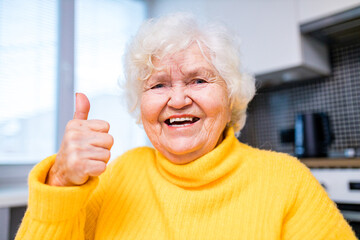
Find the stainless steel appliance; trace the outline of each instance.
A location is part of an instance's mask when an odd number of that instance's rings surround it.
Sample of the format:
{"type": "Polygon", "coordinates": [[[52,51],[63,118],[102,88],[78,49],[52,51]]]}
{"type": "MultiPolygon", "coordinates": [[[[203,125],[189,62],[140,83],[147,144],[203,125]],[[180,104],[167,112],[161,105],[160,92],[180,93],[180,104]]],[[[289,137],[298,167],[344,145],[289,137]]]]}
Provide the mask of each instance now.
{"type": "Polygon", "coordinates": [[[344,216],[352,227],[356,233],[358,238],[360,238],[360,168],[315,168],[310,170],[313,174],[326,190],[329,196],[338,206],[344,216]]]}
{"type": "Polygon", "coordinates": [[[295,122],[295,155],[300,158],[313,157],[326,157],[327,155],[328,146],[330,145],[333,139],[333,135],[330,126],[329,116],[325,113],[306,113],[296,115],[295,122]]]}

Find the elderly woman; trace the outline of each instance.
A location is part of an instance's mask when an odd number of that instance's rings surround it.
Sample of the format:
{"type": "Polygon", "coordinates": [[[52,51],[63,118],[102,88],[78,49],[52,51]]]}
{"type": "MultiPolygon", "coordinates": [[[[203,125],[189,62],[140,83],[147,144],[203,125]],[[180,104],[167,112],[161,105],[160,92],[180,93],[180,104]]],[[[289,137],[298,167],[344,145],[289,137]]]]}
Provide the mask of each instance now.
{"type": "Polygon", "coordinates": [[[200,25],[189,15],[175,14],[145,23],[129,46],[126,56],[126,76],[129,106],[141,122],[155,149],[147,147],[134,149],[113,161],[106,167],[113,141],[112,137],[108,134],[109,124],[100,120],[86,120],[90,105],[85,95],[77,93],[75,118],[68,123],[59,152],[38,164],[31,172],[29,178],[30,195],[28,208],[16,239],[217,239],[293,239],[356,239],[353,232],[328,196],[306,167],[297,160],[287,155],[253,148],[239,142],[235,136],[244,125],[246,108],[255,93],[254,80],[240,71],[238,47],[235,38],[223,28],[213,25],[200,25]]]}

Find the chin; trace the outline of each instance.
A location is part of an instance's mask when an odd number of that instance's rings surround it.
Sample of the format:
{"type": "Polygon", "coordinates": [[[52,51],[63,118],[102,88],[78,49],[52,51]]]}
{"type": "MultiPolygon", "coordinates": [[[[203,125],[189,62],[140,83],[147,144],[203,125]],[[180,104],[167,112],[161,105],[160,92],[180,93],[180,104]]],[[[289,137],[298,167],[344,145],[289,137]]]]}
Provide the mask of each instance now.
{"type": "Polygon", "coordinates": [[[194,161],[200,157],[194,155],[193,153],[188,153],[190,154],[183,154],[179,155],[175,154],[171,154],[168,156],[166,156],[170,162],[174,163],[175,164],[181,165],[183,164],[187,164],[194,161]]]}
{"type": "Polygon", "coordinates": [[[191,142],[189,143],[183,143],[173,142],[175,143],[171,143],[171,144],[168,148],[164,149],[169,152],[169,153],[179,157],[187,155],[193,155],[197,152],[200,152],[202,147],[200,146],[191,146],[191,142]]]}

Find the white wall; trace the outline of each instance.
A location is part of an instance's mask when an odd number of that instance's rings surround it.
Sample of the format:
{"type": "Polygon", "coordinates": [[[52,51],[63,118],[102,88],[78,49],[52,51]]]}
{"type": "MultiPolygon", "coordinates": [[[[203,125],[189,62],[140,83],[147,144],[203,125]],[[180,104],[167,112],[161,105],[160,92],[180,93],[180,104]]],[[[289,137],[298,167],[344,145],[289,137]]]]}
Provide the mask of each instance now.
{"type": "Polygon", "coordinates": [[[193,12],[194,14],[222,22],[239,35],[242,41],[242,52],[243,56],[242,61],[245,68],[252,73],[259,74],[298,65],[301,58],[300,47],[299,29],[297,27],[297,20],[296,13],[297,11],[296,0],[195,0],[154,0],[149,3],[149,17],[155,17],[172,12],[183,11],[193,12]]]}
{"type": "Polygon", "coordinates": [[[299,23],[303,23],[315,20],[319,18],[328,16],[334,14],[356,7],[360,7],[360,0],[299,0],[299,23]]]}

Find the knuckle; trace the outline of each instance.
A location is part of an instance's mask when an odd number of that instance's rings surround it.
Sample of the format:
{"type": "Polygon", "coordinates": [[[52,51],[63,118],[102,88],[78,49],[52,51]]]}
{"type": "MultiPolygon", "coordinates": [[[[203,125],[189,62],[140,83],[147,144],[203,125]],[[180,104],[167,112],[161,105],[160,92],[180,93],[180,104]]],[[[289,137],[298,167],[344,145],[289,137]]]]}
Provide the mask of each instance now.
{"type": "Polygon", "coordinates": [[[82,172],[83,172],[83,174],[88,176],[91,175],[92,169],[88,167],[87,167],[85,168],[84,168],[82,172]]]}
{"type": "Polygon", "coordinates": [[[97,165],[98,169],[104,169],[106,165],[107,164],[101,161],[97,161],[97,165]]]}
{"type": "Polygon", "coordinates": [[[76,140],[78,140],[82,138],[84,134],[84,132],[80,130],[76,129],[71,129],[65,133],[65,135],[66,139],[71,141],[76,140]]]}
{"type": "Polygon", "coordinates": [[[110,127],[110,125],[107,121],[101,120],[100,121],[100,122],[102,130],[107,131],[105,132],[109,131],[110,127]]]}
{"type": "Polygon", "coordinates": [[[89,168],[86,163],[87,162],[82,162],[84,163],[80,164],[79,168],[77,170],[77,175],[81,177],[88,176],[89,176],[89,168]]]}
{"type": "Polygon", "coordinates": [[[66,126],[66,130],[68,130],[79,127],[80,126],[79,121],[80,120],[74,119],[72,120],[70,120],[67,124],[66,126]]]}
{"type": "Polygon", "coordinates": [[[65,140],[69,141],[73,141],[73,140],[77,139],[78,133],[76,131],[70,130],[65,134],[65,140]]]}
{"type": "Polygon", "coordinates": [[[75,168],[77,170],[78,174],[78,175],[82,176],[87,174],[87,166],[86,161],[83,161],[79,162],[75,168]]]}
{"type": "MultiPolygon", "coordinates": [[[[67,164],[68,165],[68,169],[75,170],[77,170],[78,169],[80,165],[76,158],[72,157],[71,160],[70,158],[67,164]]],[[[72,154],[76,156],[78,154],[72,154]]]]}
{"type": "Polygon", "coordinates": [[[109,123],[105,121],[106,127],[108,131],[110,128],[110,124],[109,123]]]}
{"type": "Polygon", "coordinates": [[[78,171],[83,169],[84,165],[84,159],[81,158],[81,155],[79,151],[73,151],[69,159],[68,160],[68,165],[69,169],[72,169],[78,171]]]}
{"type": "Polygon", "coordinates": [[[76,154],[78,154],[81,150],[82,149],[78,146],[77,142],[71,139],[69,140],[65,140],[64,142],[64,146],[63,151],[66,155],[72,159],[75,158],[76,154]]]}
{"type": "Polygon", "coordinates": [[[105,159],[108,160],[109,160],[111,156],[111,152],[108,150],[106,150],[105,153],[105,159]]]}
{"type": "Polygon", "coordinates": [[[98,166],[98,170],[100,174],[104,172],[106,169],[106,164],[103,162],[99,162],[98,166]]]}
{"type": "Polygon", "coordinates": [[[106,149],[97,149],[97,154],[96,152],[97,158],[97,159],[103,162],[106,162],[110,159],[111,155],[110,151],[106,149]]]}
{"type": "Polygon", "coordinates": [[[71,161],[78,161],[80,158],[81,152],[84,150],[77,144],[69,144],[67,148],[68,155],[70,156],[71,161]]]}
{"type": "Polygon", "coordinates": [[[91,165],[92,166],[88,166],[85,171],[85,174],[89,176],[97,176],[103,173],[106,169],[106,164],[104,162],[100,161],[93,161],[91,165]]]}
{"type": "Polygon", "coordinates": [[[114,137],[112,135],[108,134],[109,141],[108,139],[110,146],[110,147],[113,146],[114,142],[114,137]]]}

